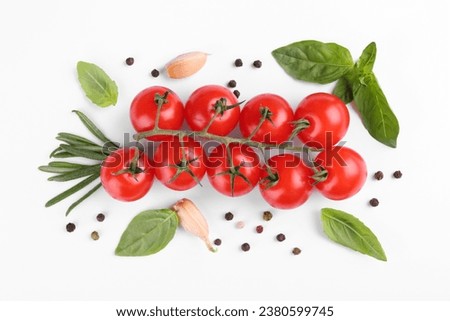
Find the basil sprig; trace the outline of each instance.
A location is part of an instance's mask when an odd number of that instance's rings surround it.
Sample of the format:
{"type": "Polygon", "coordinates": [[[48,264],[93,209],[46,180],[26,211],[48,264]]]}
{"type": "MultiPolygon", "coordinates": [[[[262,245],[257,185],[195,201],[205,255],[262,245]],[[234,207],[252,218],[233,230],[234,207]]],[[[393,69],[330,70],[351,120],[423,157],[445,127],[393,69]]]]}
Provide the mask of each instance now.
{"type": "Polygon", "coordinates": [[[373,69],[376,57],[376,45],[373,41],[365,48],[358,61],[354,63],[348,49],[334,43],[326,43],[310,40],[293,43],[275,50],[271,53],[280,66],[291,76],[295,79],[322,84],[330,83],[337,80],[336,86],[333,93],[346,103],[355,102],[355,106],[360,113],[363,124],[373,138],[390,147],[396,148],[399,131],[399,123],[388,102],[375,76],[373,69]]]}

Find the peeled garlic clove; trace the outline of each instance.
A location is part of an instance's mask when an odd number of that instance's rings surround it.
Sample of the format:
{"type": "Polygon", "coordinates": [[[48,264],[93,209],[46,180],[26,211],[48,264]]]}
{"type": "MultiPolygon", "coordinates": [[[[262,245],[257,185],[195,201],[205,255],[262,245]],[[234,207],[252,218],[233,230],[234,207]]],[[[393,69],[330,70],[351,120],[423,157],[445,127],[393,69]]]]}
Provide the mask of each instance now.
{"type": "Polygon", "coordinates": [[[202,52],[190,52],[178,56],[169,62],[165,67],[167,74],[169,78],[179,79],[189,77],[197,72],[206,64],[207,54],[202,52]]]}
{"type": "Polygon", "coordinates": [[[209,239],[209,228],[206,220],[194,203],[190,199],[183,198],[176,203],[173,208],[177,213],[180,225],[187,231],[197,236],[202,239],[205,243],[209,250],[215,252],[216,250],[212,244],[209,239]]]}

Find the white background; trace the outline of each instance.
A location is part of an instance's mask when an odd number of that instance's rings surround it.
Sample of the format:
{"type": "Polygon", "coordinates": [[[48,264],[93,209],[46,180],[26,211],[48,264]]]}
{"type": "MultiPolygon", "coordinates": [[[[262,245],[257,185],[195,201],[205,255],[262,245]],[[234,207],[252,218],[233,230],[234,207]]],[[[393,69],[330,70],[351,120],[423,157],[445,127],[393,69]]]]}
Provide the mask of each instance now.
{"type": "Polygon", "coordinates": [[[449,6],[443,1],[205,1],[42,1],[2,1],[0,5],[0,132],[3,142],[1,157],[0,248],[0,299],[29,300],[223,300],[427,300],[450,299],[449,214],[448,160],[449,80],[449,6]],[[46,209],[44,203],[68,185],[46,181],[47,175],[36,168],[48,162],[48,155],[56,146],[55,135],[61,131],[89,135],[71,110],[77,107],[91,117],[108,136],[120,141],[123,133],[133,132],[128,116],[129,103],[137,92],[151,85],[165,85],[176,91],[184,101],[199,85],[223,84],[235,78],[244,100],[262,92],[273,92],[285,97],[294,108],[303,97],[317,91],[331,91],[334,85],[322,86],[291,80],[271,57],[271,50],[292,42],[307,39],[335,42],[348,47],[355,60],[370,41],[377,41],[378,55],[374,70],[400,122],[401,128],[397,149],[390,149],[373,140],[365,131],[355,112],[351,109],[351,124],[345,140],[366,159],[370,175],[362,191],[351,199],[338,202],[330,201],[315,193],[305,206],[289,211],[273,210],[274,219],[267,224],[261,220],[262,211],[269,209],[256,189],[249,195],[234,199],[218,195],[204,179],[204,186],[185,192],[172,192],[156,182],[147,197],[133,203],[123,203],[113,200],[102,190],[65,218],[64,212],[72,199],[46,209]],[[123,230],[134,215],[145,209],[168,207],[182,196],[195,201],[208,219],[212,238],[220,237],[224,242],[217,254],[209,253],[200,240],[180,230],[165,250],[153,256],[137,258],[115,257],[114,250],[123,230]],[[375,232],[386,251],[388,262],[381,262],[337,245],[326,238],[321,229],[320,212],[321,207],[333,207],[355,214],[375,232]],[[77,81],[75,65],[78,60],[92,61],[104,68],[119,86],[118,106],[103,109],[93,106],[84,96],[77,81]],[[170,80],[163,76],[153,79],[148,71],[161,67],[174,56],[192,50],[210,52],[206,66],[196,76],[183,80],[170,80]],[[370,176],[377,170],[385,171],[385,180],[375,182],[370,176]],[[372,196],[380,199],[380,207],[372,208],[366,204],[372,196]],[[64,231],[68,222],[76,222],[77,230],[70,234],[64,231]],[[233,222],[224,221],[223,214],[230,210],[236,214],[233,222]],[[252,244],[251,251],[244,253],[238,248],[244,241],[252,244]],[[282,243],[276,242],[273,237],[282,231],[288,238],[282,243]],[[92,230],[100,231],[100,241],[94,242],[89,238],[92,230]],[[94,219],[98,212],[106,212],[106,220],[101,224],[94,219]],[[255,58],[264,62],[261,70],[249,66],[255,58]],[[390,176],[398,168],[405,174],[400,181],[390,176]],[[300,257],[289,254],[293,246],[303,248],[300,257]],[[253,228],[263,222],[266,230],[258,236],[253,228]],[[235,58],[243,58],[244,68],[232,67],[235,58]],[[233,224],[240,219],[246,222],[246,227],[239,231],[233,224]],[[136,63],[129,68],[123,61],[131,55],[136,63]]]}

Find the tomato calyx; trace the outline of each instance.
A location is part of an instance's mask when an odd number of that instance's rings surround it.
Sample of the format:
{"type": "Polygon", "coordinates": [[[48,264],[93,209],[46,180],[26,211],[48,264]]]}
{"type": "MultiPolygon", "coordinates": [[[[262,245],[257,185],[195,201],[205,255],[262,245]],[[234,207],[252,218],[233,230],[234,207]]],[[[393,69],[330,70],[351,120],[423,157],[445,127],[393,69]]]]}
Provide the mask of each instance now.
{"type": "Polygon", "coordinates": [[[171,183],[175,181],[181,174],[185,172],[191,176],[198,185],[203,186],[198,178],[194,173],[189,167],[190,164],[199,160],[199,158],[198,157],[188,160],[186,160],[184,154],[183,156],[183,160],[182,160],[177,164],[174,165],[172,164],[168,166],[176,169],[176,173],[173,176],[167,183],[171,183]]]}
{"type": "Polygon", "coordinates": [[[226,111],[239,106],[246,101],[242,101],[231,105],[227,105],[227,99],[225,98],[219,98],[221,99],[217,100],[213,106],[216,115],[220,114],[222,116],[224,113],[226,111]]]}
{"type": "Polygon", "coordinates": [[[252,184],[248,178],[238,170],[241,169],[239,168],[247,166],[245,162],[241,162],[239,165],[233,166],[229,169],[225,171],[215,174],[215,176],[226,175],[230,175],[230,180],[231,196],[234,197],[234,191],[235,181],[236,177],[239,177],[243,179],[247,184],[251,186],[252,184]]]}
{"type": "Polygon", "coordinates": [[[310,177],[314,180],[313,185],[315,185],[326,180],[328,177],[328,172],[324,167],[315,165],[317,166],[312,167],[314,174],[310,177]]]}
{"type": "Polygon", "coordinates": [[[155,94],[154,98],[154,102],[157,104],[158,108],[159,108],[163,107],[161,106],[168,103],[170,101],[167,99],[168,95],[172,92],[170,90],[166,90],[163,95],[161,95],[158,93],[155,94]]]}
{"type": "Polygon", "coordinates": [[[278,173],[272,171],[271,167],[269,166],[268,165],[265,169],[267,173],[267,176],[262,179],[261,178],[261,183],[264,187],[263,191],[264,190],[270,189],[278,183],[280,179],[278,173]]]}
{"type": "Polygon", "coordinates": [[[131,147],[130,150],[132,149],[136,151],[135,152],[132,159],[127,167],[112,173],[115,176],[122,175],[127,173],[132,174],[133,178],[137,180],[136,175],[144,172],[143,168],[138,167],[138,163],[141,156],[141,151],[136,147],[131,147]]]}
{"type": "Polygon", "coordinates": [[[310,122],[306,119],[301,119],[297,120],[292,122],[292,123],[294,127],[293,131],[289,139],[290,140],[291,140],[298,135],[298,133],[305,129],[310,127],[310,122]]]}

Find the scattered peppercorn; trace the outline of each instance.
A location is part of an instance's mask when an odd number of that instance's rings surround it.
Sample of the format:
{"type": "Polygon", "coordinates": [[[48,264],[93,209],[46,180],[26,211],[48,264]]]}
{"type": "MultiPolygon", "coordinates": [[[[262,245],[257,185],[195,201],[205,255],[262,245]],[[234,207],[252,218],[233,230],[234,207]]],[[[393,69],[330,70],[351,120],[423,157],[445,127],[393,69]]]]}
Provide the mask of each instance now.
{"type": "Polygon", "coordinates": [[[262,64],[263,63],[259,60],[255,60],[253,63],[253,66],[256,68],[261,68],[262,64]]]}
{"type": "Polygon", "coordinates": [[[292,249],[292,253],[295,255],[299,255],[301,253],[301,249],[297,247],[295,247],[292,249]]]}
{"type": "Polygon", "coordinates": [[[380,204],[379,203],[378,199],[374,198],[372,198],[369,202],[369,203],[372,207],[376,207],[380,204]]]}
{"type": "Polygon", "coordinates": [[[394,172],[393,175],[394,178],[398,179],[402,177],[402,172],[399,170],[398,170],[394,172]]]}
{"type": "Polygon", "coordinates": [[[236,227],[239,229],[240,229],[244,228],[245,224],[245,222],[243,221],[239,221],[236,223],[236,227]]]}
{"type": "Polygon", "coordinates": [[[91,238],[94,240],[98,240],[99,238],[99,233],[97,231],[93,231],[91,234],[91,238]]]}
{"type": "Polygon", "coordinates": [[[286,238],[284,234],[281,233],[277,235],[276,238],[279,242],[283,242],[286,238]]]}
{"type": "Polygon", "coordinates": [[[273,215],[270,211],[264,211],[263,214],[263,219],[266,221],[270,221],[272,219],[273,215]]]}
{"type": "Polygon", "coordinates": [[[258,225],[256,228],[256,232],[258,233],[262,233],[263,231],[263,226],[262,225],[258,225]]]}
{"type": "Polygon", "coordinates": [[[241,59],[239,58],[235,60],[234,65],[237,67],[242,67],[243,65],[243,63],[241,59]]]}
{"type": "Polygon", "coordinates": [[[76,225],[73,223],[68,223],[66,226],[67,233],[68,231],[69,233],[72,232],[76,229],[76,225]]]}
{"type": "Polygon", "coordinates": [[[234,90],[233,93],[237,99],[238,98],[240,97],[240,93],[239,90],[234,90]]]}
{"type": "Polygon", "coordinates": [[[233,220],[234,216],[231,212],[227,212],[225,215],[225,219],[228,221],[229,221],[233,220]]]}
{"type": "Polygon", "coordinates": [[[102,213],[99,213],[96,217],[97,221],[102,222],[104,221],[105,217],[106,216],[102,213]]]}
{"type": "Polygon", "coordinates": [[[220,246],[222,243],[221,239],[216,239],[215,238],[214,243],[216,246],[220,246]]]}
{"type": "Polygon", "coordinates": [[[151,75],[155,78],[159,76],[160,74],[160,73],[157,69],[153,69],[151,72],[151,75]]]}
{"type": "Polygon", "coordinates": [[[125,62],[126,62],[126,64],[130,66],[134,64],[134,58],[130,57],[128,57],[125,62]]]}
{"type": "Polygon", "coordinates": [[[235,88],[237,84],[238,83],[234,80],[230,80],[227,85],[229,86],[227,87],[234,88],[235,88]]]}
{"type": "Polygon", "coordinates": [[[247,243],[243,243],[241,246],[242,251],[246,251],[245,252],[250,250],[250,245],[247,243]]]}
{"type": "Polygon", "coordinates": [[[374,178],[377,180],[382,180],[384,177],[384,175],[382,171],[377,171],[376,173],[375,171],[374,178]]]}

